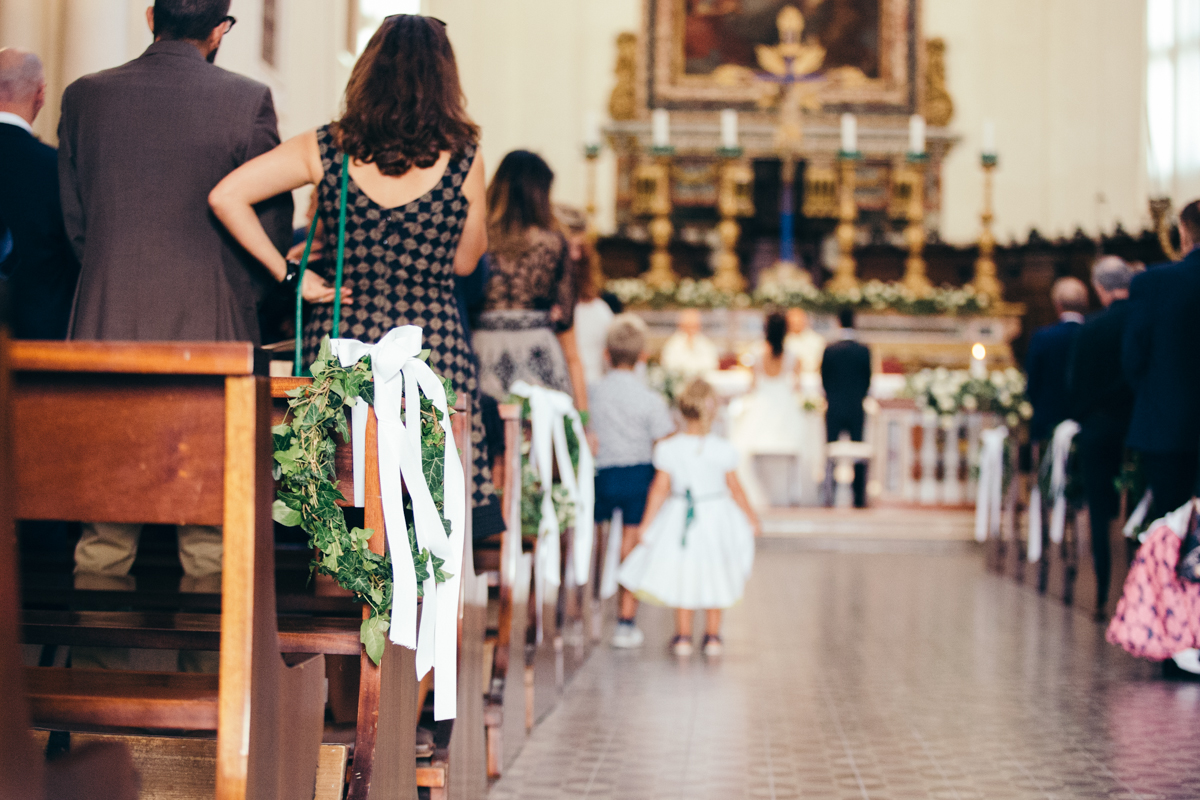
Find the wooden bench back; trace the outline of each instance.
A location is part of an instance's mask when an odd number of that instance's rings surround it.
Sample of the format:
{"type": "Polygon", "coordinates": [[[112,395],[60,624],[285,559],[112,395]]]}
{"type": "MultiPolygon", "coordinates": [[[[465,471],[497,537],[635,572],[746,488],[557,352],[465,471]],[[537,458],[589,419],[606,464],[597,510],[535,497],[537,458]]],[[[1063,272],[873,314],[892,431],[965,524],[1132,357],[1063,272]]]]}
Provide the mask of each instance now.
{"type": "MultiPolygon", "coordinates": [[[[281,696],[286,679],[276,629],[269,385],[264,362],[249,344],[45,343],[16,343],[12,349],[13,387],[13,448],[20,470],[16,480],[16,517],[26,519],[76,519],[87,521],[222,525],[224,542],[217,739],[217,798],[277,797],[289,780],[279,756],[281,711],[290,700],[281,696]]],[[[310,753],[294,753],[293,763],[306,761],[310,753]]]]}

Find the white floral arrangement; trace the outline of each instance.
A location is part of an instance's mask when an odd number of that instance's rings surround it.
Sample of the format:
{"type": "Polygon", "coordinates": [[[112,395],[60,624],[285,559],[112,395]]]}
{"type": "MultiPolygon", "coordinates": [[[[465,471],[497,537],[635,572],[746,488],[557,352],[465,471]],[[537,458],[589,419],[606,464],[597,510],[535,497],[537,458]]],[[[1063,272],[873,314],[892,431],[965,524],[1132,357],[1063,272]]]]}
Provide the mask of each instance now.
{"type": "Polygon", "coordinates": [[[925,369],[907,377],[905,395],[913,399],[919,408],[928,412],[947,422],[959,413],[983,412],[994,413],[1002,417],[1010,428],[1017,428],[1032,417],[1033,409],[1026,397],[1026,377],[1018,370],[1011,367],[1004,370],[995,370],[985,377],[974,377],[966,370],[949,370],[945,368],[925,369]]]}
{"type": "Polygon", "coordinates": [[[685,279],[670,288],[654,289],[638,278],[610,280],[605,287],[627,306],[656,308],[742,308],[772,306],[785,307],[799,307],[813,312],[834,313],[844,308],[880,312],[892,311],[910,315],[979,315],[987,312],[992,304],[987,296],[978,294],[970,287],[939,287],[924,295],[916,294],[900,284],[871,280],[847,292],[830,292],[819,289],[807,282],[765,283],[752,294],[723,292],[717,289],[710,280],[685,279]]]}

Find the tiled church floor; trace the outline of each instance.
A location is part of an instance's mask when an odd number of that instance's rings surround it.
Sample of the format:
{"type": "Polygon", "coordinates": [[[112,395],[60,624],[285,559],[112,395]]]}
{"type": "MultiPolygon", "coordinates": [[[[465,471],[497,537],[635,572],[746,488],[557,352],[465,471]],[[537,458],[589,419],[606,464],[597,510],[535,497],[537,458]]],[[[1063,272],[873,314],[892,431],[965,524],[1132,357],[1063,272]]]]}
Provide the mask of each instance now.
{"type": "Polygon", "coordinates": [[[1140,662],[1105,643],[1101,625],[985,571],[978,554],[881,555],[804,552],[769,540],[760,549],[747,599],[726,616],[726,656],[709,663],[699,654],[683,662],[668,654],[669,612],[644,607],[641,617],[648,644],[638,653],[600,647],[568,687],[562,702],[537,728],[511,770],[492,790],[491,800],[771,798],[1000,800],[1004,798],[1200,798],[1200,684],[1163,682],[1156,665],[1140,662]]]}

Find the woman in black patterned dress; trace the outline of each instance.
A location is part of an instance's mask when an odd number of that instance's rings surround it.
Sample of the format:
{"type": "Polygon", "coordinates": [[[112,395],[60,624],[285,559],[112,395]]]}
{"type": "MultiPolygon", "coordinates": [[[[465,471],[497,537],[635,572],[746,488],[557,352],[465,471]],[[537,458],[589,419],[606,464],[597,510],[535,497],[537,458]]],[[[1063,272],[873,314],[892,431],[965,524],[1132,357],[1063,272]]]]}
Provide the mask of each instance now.
{"type": "MultiPolygon", "coordinates": [[[[271,245],[253,211],[254,203],[308,184],[315,184],[327,263],[336,252],[343,171],[349,154],[343,308],[339,336],[374,343],[398,325],[422,326],[432,368],[473,399],[472,408],[479,409],[476,367],[455,297],[455,275],[471,274],[487,247],[484,166],[478,152],[478,128],[467,118],[452,49],[440,21],[417,15],[396,15],[385,20],[354,67],[346,92],[346,112],[339,121],[295,137],[233,172],[211,193],[211,206],[233,235],[281,281],[294,280],[296,270],[271,245]]],[[[479,413],[471,415],[475,473],[473,500],[474,536],[485,537],[503,530],[504,522],[491,479],[490,460],[479,413]]],[[[304,331],[304,359],[310,364],[332,327],[332,275],[321,277],[309,271],[301,288],[306,300],[316,302],[304,331]]]]}

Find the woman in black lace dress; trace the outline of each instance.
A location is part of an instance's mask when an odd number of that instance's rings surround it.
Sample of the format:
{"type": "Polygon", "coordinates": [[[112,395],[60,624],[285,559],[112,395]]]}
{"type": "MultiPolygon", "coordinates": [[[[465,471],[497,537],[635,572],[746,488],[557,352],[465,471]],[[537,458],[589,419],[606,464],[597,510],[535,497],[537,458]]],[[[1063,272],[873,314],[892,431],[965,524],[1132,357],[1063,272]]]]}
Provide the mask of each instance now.
{"type": "MultiPolygon", "coordinates": [[[[280,280],[294,279],[295,271],[268,241],[251,207],[263,199],[313,183],[316,187],[327,262],[336,254],[343,172],[349,155],[343,313],[337,336],[375,343],[397,325],[422,326],[425,346],[431,350],[430,366],[473,399],[472,408],[479,409],[477,372],[455,298],[454,276],[471,274],[487,246],[484,166],[478,153],[478,129],[466,116],[454,55],[441,21],[416,15],[396,15],[385,20],[354,67],[346,92],[346,112],[339,121],[298,136],[233,172],[211,194],[212,207],[233,235],[280,280]]],[[[495,496],[482,421],[477,412],[471,416],[474,454],[474,536],[489,536],[504,529],[501,507],[495,496]]],[[[304,330],[305,360],[311,364],[324,337],[332,334],[332,275],[322,277],[308,272],[302,290],[306,299],[317,303],[304,330]]]]}

